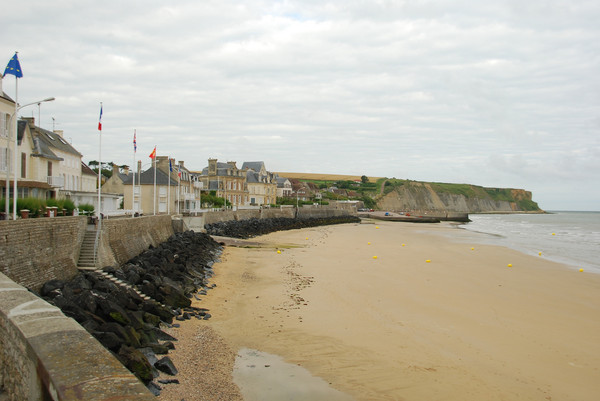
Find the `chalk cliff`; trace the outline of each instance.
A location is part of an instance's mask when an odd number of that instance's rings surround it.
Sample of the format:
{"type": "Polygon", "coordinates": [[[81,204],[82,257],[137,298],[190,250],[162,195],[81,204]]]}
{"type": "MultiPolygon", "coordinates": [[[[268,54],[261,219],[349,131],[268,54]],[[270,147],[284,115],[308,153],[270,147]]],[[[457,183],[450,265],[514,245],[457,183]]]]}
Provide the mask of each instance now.
{"type": "Polygon", "coordinates": [[[532,193],[521,189],[489,188],[466,184],[453,184],[431,183],[396,180],[390,180],[384,184],[384,191],[376,199],[378,208],[383,210],[406,211],[422,211],[479,213],[494,212],[543,212],[532,199],[532,193]]]}

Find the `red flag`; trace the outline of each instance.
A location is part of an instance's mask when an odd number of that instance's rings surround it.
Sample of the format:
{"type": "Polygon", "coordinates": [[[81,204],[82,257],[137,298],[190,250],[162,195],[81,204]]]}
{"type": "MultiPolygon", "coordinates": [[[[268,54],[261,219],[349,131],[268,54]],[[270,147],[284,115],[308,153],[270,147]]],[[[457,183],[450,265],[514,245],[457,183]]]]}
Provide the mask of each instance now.
{"type": "Polygon", "coordinates": [[[153,159],[156,157],[156,145],[152,152],[149,156],[152,160],[153,159]]]}
{"type": "Polygon", "coordinates": [[[101,122],[102,117],[103,109],[101,104],[100,116],[99,117],[98,130],[101,131],[102,129],[102,120],[101,122]]]}

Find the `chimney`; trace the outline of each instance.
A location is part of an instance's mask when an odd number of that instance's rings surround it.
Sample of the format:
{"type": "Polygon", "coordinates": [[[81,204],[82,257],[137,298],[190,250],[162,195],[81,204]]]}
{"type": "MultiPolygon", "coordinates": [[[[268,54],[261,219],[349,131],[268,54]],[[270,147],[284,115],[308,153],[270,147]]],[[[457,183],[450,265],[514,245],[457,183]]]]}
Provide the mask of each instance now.
{"type": "Polygon", "coordinates": [[[137,170],[138,174],[141,173],[142,166],[142,162],[143,161],[139,160],[137,162],[137,170]]]}
{"type": "Polygon", "coordinates": [[[178,163],[181,168],[184,168],[184,161],[179,161],[178,163]]]}
{"type": "Polygon", "coordinates": [[[164,172],[168,172],[169,170],[168,161],[169,163],[169,157],[167,156],[157,156],[156,159],[156,168],[163,171],[164,172]]]}
{"type": "Polygon", "coordinates": [[[208,175],[211,176],[217,175],[217,159],[208,159],[208,175]]]}
{"type": "Polygon", "coordinates": [[[34,117],[21,117],[21,120],[23,120],[27,121],[28,125],[33,126],[35,126],[35,121],[34,117]]]}
{"type": "Polygon", "coordinates": [[[233,166],[233,169],[237,169],[236,165],[236,161],[228,161],[227,163],[233,166]]]}
{"type": "Polygon", "coordinates": [[[125,175],[128,175],[129,173],[129,166],[124,166],[123,169],[125,175]]]}
{"type": "Polygon", "coordinates": [[[63,134],[63,130],[54,130],[53,132],[58,135],[62,138],[64,138],[63,134]]]}
{"type": "Polygon", "coordinates": [[[113,175],[118,175],[119,173],[119,168],[116,164],[112,163],[111,164],[113,175]]]}

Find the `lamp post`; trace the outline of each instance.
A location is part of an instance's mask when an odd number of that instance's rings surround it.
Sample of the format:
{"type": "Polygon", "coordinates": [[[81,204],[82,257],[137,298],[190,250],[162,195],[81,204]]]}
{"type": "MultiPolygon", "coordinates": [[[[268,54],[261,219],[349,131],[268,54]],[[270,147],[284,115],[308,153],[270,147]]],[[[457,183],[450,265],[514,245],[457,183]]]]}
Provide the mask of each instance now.
{"type": "MultiPolygon", "coordinates": [[[[13,220],[16,220],[17,216],[17,211],[16,213],[18,196],[17,193],[17,164],[18,142],[18,119],[16,119],[14,127],[14,161],[13,166],[14,170],[13,175],[14,173],[13,199],[14,197],[13,206],[13,220]]],[[[9,120],[9,128],[12,124],[12,119],[17,115],[18,111],[28,106],[38,104],[38,105],[44,102],[50,102],[56,100],[53,96],[39,101],[33,102],[20,106],[17,105],[9,120]]],[[[6,203],[5,208],[7,219],[8,217],[8,204],[10,199],[9,194],[10,187],[9,186],[9,181],[8,164],[7,167],[6,192],[6,203]]]]}

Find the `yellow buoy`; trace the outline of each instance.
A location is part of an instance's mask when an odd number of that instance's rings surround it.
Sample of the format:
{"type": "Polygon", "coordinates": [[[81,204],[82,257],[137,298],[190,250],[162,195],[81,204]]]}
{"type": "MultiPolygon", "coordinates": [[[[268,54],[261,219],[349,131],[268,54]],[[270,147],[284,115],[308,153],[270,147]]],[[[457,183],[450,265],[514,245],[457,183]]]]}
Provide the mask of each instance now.
{"type": "Polygon", "coordinates": [[[474,247],[471,247],[471,250],[474,250],[474,247]]]}
{"type": "Polygon", "coordinates": [[[378,257],[377,256],[373,256],[373,259],[377,259],[378,257]]]}
{"type": "Polygon", "coordinates": [[[276,251],[278,252],[276,253],[281,254],[281,251],[279,250],[276,251]]]}
{"type": "Polygon", "coordinates": [[[430,263],[432,261],[428,259],[427,258],[426,263],[430,263]]]}
{"type": "Polygon", "coordinates": [[[554,233],[552,233],[552,235],[557,235],[554,233]]]}
{"type": "Polygon", "coordinates": [[[405,246],[404,242],[402,245],[403,246],[405,246]]]}
{"type": "Polygon", "coordinates": [[[540,257],[542,254],[542,252],[541,252],[538,253],[540,257]]]}
{"type": "Polygon", "coordinates": [[[310,238],[306,237],[305,240],[308,240],[310,238]]]}
{"type": "Polygon", "coordinates": [[[379,226],[377,226],[374,228],[379,229],[379,226]]]}
{"type": "Polygon", "coordinates": [[[512,267],[512,264],[509,263],[507,266],[508,267],[512,267]]]}
{"type": "Polygon", "coordinates": [[[581,268],[580,267],[579,272],[583,272],[584,270],[585,269],[581,268]]]}
{"type": "Polygon", "coordinates": [[[368,242],[368,245],[371,245],[371,242],[368,242]]]}

